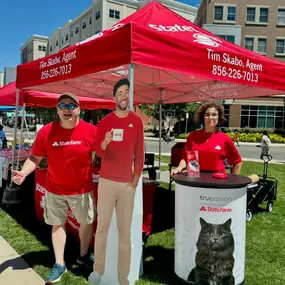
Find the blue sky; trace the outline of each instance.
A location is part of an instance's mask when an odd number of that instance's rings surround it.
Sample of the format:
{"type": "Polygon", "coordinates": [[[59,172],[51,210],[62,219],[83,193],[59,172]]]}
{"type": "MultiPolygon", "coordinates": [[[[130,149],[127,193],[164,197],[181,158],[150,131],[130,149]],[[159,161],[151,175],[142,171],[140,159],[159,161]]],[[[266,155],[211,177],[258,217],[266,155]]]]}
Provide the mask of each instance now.
{"type": "MultiPolygon", "coordinates": [[[[6,0],[1,1],[0,10],[0,70],[2,72],[7,65],[9,67],[16,66],[20,63],[20,48],[23,43],[27,41],[32,34],[37,34],[46,36],[50,36],[56,29],[64,24],[70,19],[74,19],[82,12],[92,4],[92,0],[50,0],[46,1],[42,0],[6,0]]],[[[181,0],[181,2],[193,5],[199,4],[200,0],[181,0]]]]}

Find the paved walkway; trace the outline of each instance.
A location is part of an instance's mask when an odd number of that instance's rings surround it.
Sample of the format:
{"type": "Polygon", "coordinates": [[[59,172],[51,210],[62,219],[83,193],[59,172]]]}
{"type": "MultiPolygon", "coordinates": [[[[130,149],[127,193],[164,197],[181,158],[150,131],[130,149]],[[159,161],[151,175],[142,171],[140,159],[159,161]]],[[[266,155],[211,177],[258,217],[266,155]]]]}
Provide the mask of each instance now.
{"type": "Polygon", "coordinates": [[[0,284],[3,285],[41,285],[45,284],[44,280],[38,275],[10,245],[0,236],[0,284]]]}

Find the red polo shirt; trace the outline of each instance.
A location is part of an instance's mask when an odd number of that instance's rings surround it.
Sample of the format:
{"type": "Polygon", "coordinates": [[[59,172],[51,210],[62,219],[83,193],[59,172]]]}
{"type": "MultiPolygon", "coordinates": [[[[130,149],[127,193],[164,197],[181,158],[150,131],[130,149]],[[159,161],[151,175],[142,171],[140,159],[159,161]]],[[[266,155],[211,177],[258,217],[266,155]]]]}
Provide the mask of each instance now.
{"type": "Polygon", "coordinates": [[[215,172],[220,171],[225,172],[224,160],[227,159],[229,165],[236,165],[242,161],[241,157],[233,143],[231,138],[219,130],[212,134],[205,133],[204,130],[196,130],[188,135],[186,144],[185,145],[184,160],[186,161],[186,151],[198,150],[199,156],[200,171],[211,171],[215,172]]]}
{"type": "Polygon", "coordinates": [[[62,128],[58,121],[48,124],[41,128],[37,136],[31,153],[35,156],[43,157],[47,157],[48,163],[48,171],[47,175],[46,188],[49,192],[60,195],[74,195],[86,193],[93,190],[93,185],[91,169],[92,157],[92,151],[95,151],[96,127],[84,121],[80,120],[77,126],[73,129],[66,129],[62,128]]]}

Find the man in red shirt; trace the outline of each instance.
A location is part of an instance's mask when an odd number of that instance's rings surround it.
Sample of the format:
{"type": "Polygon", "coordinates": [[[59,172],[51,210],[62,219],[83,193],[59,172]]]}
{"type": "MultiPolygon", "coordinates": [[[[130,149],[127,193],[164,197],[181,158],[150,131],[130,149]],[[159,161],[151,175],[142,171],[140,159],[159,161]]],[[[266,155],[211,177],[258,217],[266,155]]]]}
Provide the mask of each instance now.
{"type": "Polygon", "coordinates": [[[118,262],[118,279],[120,285],[129,285],[128,277],[130,269],[131,249],[131,226],[133,211],[135,194],[139,179],[141,175],[144,163],[144,129],[142,119],[133,112],[128,110],[129,100],[129,88],[130,84],[128,79],[122,79],[115,84],[113,92],[116,104],[116,110],[101,120],[98,126],[96,145],[96,154],[102,158],[100,177],[98,191],[98,222],[95,240],[95,259],[94,270],[89,277],[88,281],[92,284],[99,284],[102,275],[104,274],[107,236],[114,208],[116,208],[118,233],[119,239],[118,262]]]}
{"type": "Polygon", "coordinates": [[[13,171],[13,182],[19,185],[22,184],[26,177],[35,170],[43,158],[47,156],[48,164],[48,170],[46,182],[46,193],[44,205],[44,217],[47,224],[52,225],[52,240],[55,256],[55,264],[46,280],[46,284],[54,283],[59,281],[63,273],[67,271],[64,260],[64,251],[66,240],[66,230],[65,225],[68,215],[68,208],[69,206],[80,225],[79,234],[81,240],[80,255],[77,260],[77,264],[84,264],[92,268],[93,263],[88,252],[89,245],[92,237],[93,226],[93,222],[95,218],[95,211],[93,197],[93,185],[91,169],[92,159],[92,151],[95,150],[96,127],[79,119],[80,109],[80,105],[78,99],[75,95],[67,93],[61,95],[58,100],[57,111],[60,119],[41,128],[37,136],[30,156],[24,164],[21,171],[13,171]]]}

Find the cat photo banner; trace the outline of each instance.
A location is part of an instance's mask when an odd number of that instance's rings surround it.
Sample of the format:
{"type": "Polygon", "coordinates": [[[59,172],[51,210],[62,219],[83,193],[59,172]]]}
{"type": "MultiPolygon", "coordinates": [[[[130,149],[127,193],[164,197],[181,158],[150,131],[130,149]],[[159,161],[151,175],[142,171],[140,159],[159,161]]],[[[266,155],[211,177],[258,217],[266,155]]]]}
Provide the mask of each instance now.
{"type": "Polygon", "coordinates": [[[203,188],[181,185],[176,183],[175,204],[175,272],[181,278],[193,284],[218,285],[244,285],[245,257],[246,217],[246,186],[241,188],[236,189],[203,188]]]}

